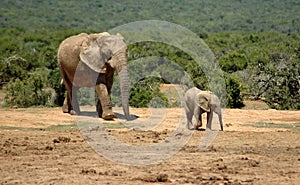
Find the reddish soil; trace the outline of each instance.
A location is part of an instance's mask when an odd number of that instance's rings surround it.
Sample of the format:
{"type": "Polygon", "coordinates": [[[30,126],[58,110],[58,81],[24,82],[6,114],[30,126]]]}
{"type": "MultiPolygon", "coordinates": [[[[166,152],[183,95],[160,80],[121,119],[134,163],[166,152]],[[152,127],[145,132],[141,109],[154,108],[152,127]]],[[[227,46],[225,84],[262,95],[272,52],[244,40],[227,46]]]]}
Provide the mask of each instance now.
{"type": "MultiPolygon", "coordinates": [[[[2,108],[0,116],[0,184],[300,184],[300,111],[253,110],[231,109],[224,109],[224,131],[219,133],[211,145],[204,151],[198,151],[204,131],[195,131],[189,142],[174,155],[168,159],[156,164],[138,166],[124,165],[110,160],[95,152],[91,146],[87,143],[85,138],[76,126],[76,117],[61,113],[61,108],[48,108],[6,109],[2,108]]],[[[182,111],[176,108],[166,109],[166,114],[163,121],[155,130],[145,131],[140,131],[132,129],[113,127],[105,128],[110,135],[127,144],[140,145],[154,144],[162,141],[173,132],[182,111]]],[[[131,113],[139,116],[139,119],[145,119],[151,114],[148,109],[132,109],[131,113]]],[[[118,121],[110,124],[119,124],[118,121]]]]}

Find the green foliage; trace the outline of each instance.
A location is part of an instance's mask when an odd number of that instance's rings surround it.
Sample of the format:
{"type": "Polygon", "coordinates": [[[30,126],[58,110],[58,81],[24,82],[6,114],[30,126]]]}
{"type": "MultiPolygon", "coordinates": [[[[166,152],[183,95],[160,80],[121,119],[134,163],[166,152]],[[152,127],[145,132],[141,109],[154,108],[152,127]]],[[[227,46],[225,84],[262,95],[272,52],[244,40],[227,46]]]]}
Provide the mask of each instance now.
{"type": "Polygon", "coordinates": [[[56,105],[62,106],[63,102],[65,98],[66,90],[64,85],[60,83],[62,78],[59,70],[58,67],[57,67],[52,70],[50,70],[46,84],[46,86],[54,89],[56,93],[56,97],[54,101],[56,105]]]}
{"type": "Polygon", "coordinates": [[[300,4],[297,0],[289,0],[285,1],[281,0],[265,1],[256,0],[248,1],[244,0],[208,1],[191,0],[187,1],[171,0],[158,1],[156,0],[138,1],[134,0],[112,1],[105,0],[89,1],[78,0],[64,1],[57,0],[47,1],[39,1],[35,0],[29,1],[1,1],[1,17],[0,28],[23,27],[31,29],[68,29],[103,30],[107,30],[116,26],[125,24],[129,22],[144,20],[163,20],[176,23],[197,32],[204,31],[211,32],[234,31],[242,32],[256,31],[260,32],[269,31],[275,31],[287,33],[295,32],[299,32],[300,26],[299,12],[300,4]]]}
{"type": "Polygon", "coordinates": [[[142,107],[156,107],[154,108],[161,107],[167,107],[168,105],[168,99],[161,93],[159,88],[161,83],[163,82],[162,79],[148,77],[136,83],[132,88],[130,92],[130,100],[129,102],[131,106],[139,108],[142,107]]]}
{"type": "Polygon", "coordinates": [[[17,77],[22,80],[23,79],[27,77],[28,77],[27,70],[29,62],[23,58],[16,55],[3,59],[1,63],[0,64],[0,86],[1,86],[8,83],[9,81],[15,77],[17,77]]]}
{"type": "Polygon", "coordinates": [[[300,62],[299,58],[294,56],[288,55],[284,53],[271,53],[269,57],[270,63],[260,63],[252,68],[255,73],[253,86],[254,88],[258,89],[256,96],[261,98],[262,96],[268,104],[273,108],[278,109],[300,109],[300,101],[299,103],[300,95],[300,62]]]}
{"type": "MultiPolygon", "coordinates": [[[[279,1],[246,1],[242,0],[216,1],[176,1],[172,0],[160,1],[151,0],[138,2],[133,0],[126,0],[121,3],[116,1],[45,1],[36,0],[32,1],[5,1],[1,2],[2,11],[0,15],[1,20],[0,25],[0,88],[6,87],[8,104],[21,106],[40,105],[53,105],[45,99],[54,99],[53,95],[47,97],[45,89],[54,89],[56,93],[54,104],[61,105],[64,99],[65,89],[60,83],[61,78],[57,65],[56,52],[61,41],[68,36],[83,32],[101,32],[129,22],[152,19],[169,21],[184,26],[198,34],[212,50],[220,67],[226,76],[227,94],[227,107],[241,107],[242,97],[254,99],[263,99],[272,107],[278,109],[300,109],[299,96],[300,22],[298,14],[300,4],[297,0],[279,1]],[[42,69],[38,73],[36,69],[42,69]],[[34,82],[38,86],[33,87],[34,82]]],[[[181,70],[185,71],[187,76],[192,80],[193,84],[199,88],[208,90],[219,87],[209,87],[208,78],[201,67],[186,53],[175,47],[161,43],[143,42],[128,46],[128,59],[129,63],[138,59],[154,56],[158,58],[156,63],[149,62],[145,67],[149,69],[155,69],[151,75],[164,79],[164,83],[183,83],[178,77],[183,76],[181,70]],[[170,69],[171,64],[178,67],[170,69]]],[[[152,103],[154,107],[164,104],[169,105],[158,91],[157,87],[153,89],[152,81],[141,82],[132,85],[131,106],[147,106],[152,103]]],[[[119,91],[118,81],[113,90],[112,100],[115,104],[120,105],[120,101],[114,93],[119,91]]],[[[130,78],[139,79],[137,71],[141,69],[139,65],[130,72],[130,78]]],[[[226,94],[222,92],[215,92],[219,95],[226,94]]],[[[214,86],[218,86],[217,79],[214,86]]]]}
{"type": "MultiPolygon", "coordinates": [[[[299,97],[298,73],[299,53],[300,47],[299,42],[300,38],[299,34],[259,33],[208,33],[205,36],[205,41],[214,52],[217,60],[224,71],[240,78],[239,84],[248,87],[247,89],[240,89],[227,79],[227,107],[240,107],[240,96],[233,95],[234,88],[239,89],[240,94],[245,94],[247,98],[263,98],[271,107],[279,109],[299,109],[298,101],[299,97]]],[[[56,55],[56,50],[60,42],[67,36],[80,32],[79,30],[53,31],[33,31],[21,29],[0,29],[0,33],[4,34],[2,38],[11,44],[0,43],[0,49],[2,53],[0,56],[0,86],[8,86],[8,89],[16,89],[24,87],[20,92],[27,97],[33,97],[29,92],[25,91],[29,86],[29,79],[34,82],[32,75],[38,68],[43,69],[47,69],[46,77],[43,81],[43,88],[53,88],[56,92],[55,105],[61,105],[63,101],[65,93],[65,88],[60,83],[61,77],[57,66],[56,55]]],[[[174,47],[161,43],[146,42],[130,45],[128,48],[128,59],[129,63],[138,59],[153,56],[158,57],[156,62],[148,62],[144,67],[149,71],[154,70],[152,75],[157,75],[164,79],[168,83],[182,83],[178,77],[182,76],[180,70],[185,71],[187,75],[191,78],[194,85],[201,89],[210,90],[206,76],[199,65],[189,56],[184,52],[174,47]],[[170,65],[176,66],[170,69],[170,65]]],[[[152,97],[151,93],[146,92],[147,88],[136,92],[141,92],[141,95],[136,95],[131,105],[136,101],[138,107],[143,106],[148,106],[150,100],[146,97],[152,97]]],[[[8,99],[10,104],[19,104],[19,106],[37,105],[35,101],[21,99],[20,95],[11,93],[9,96],[15,95],[16,99],[8,99]]],[[[141,74],[139,66],[135,66],[134,70],[130,70],[130,78],[138,78],[137,74],[141,74]]],[[[113,94],[112,98],[115,104],[120,105],[120,100],[113,94]]],[[[113,88],[113,93],[119,90],[118,82],[115,82],[117,88],[113,88]]],[[[47,104],[46,101],[38,100],[43,105],[47,104]]]]}
{"type": "Polygon", "coordinates": [[[200,66],[186,53],[177,48],[173,46],[168,45],[164,43],[145,42],[141,42],[129,46],[128,48],[129,52],[128,59],[130,61],[136,60],[140,58],[144,58],[143,60],[144,66],[139,66],[137,65],[133,66],[134,70],[129,72],[131,72],[130,76],[135,79],[139,77],[134,77],[138,74],[145,71],[150,71],[153,73],[148,75],[156,75],[162,78],[167,82],[176,84],[183,83],[181,80],[184,75],[183,72],[184,71],[188,74],[191,79],[196,86],[203,89],[208,89],[208,83],[204,73],[200,66]],[[150,57],[155,56],[154,61],[147,61],[146,57],[150,57]]]}
{"type": "Polygon", "coordinates": [[[230,52],[226,55],[225,55],[219,59],[219,63],[223,71],[230,73],[242,70],[246,68],[247,66],[247,58],[245,54],[240,53],[236,51],[232,51],[234,52],[230,52]]]}
{"type": "MultiPolygon", "coordinates": [[[[59,72],[57,64],[56,54],[58,46],[62,40],[68,36],[79,32],[79,30],[54,31],[44,30],[27,30],[19,28],[14,28],[10,29],[4,28],[6,29],[0,29],[0,34],[4,36],[0,38],[0,49],[1,53],[0,58],[0,88],[7,85],[9,86],[7,89],[23,88],[22,95],[28,95],[26,88],[30,87],[29,83],[32,81],[37,81],[32,79],[33,74],[36,74],[36,69],[40,68],[48,72],[44,74],[43,87],[45,89],[53,89],[56,91],[56,95],[53,100],[51,98],[51,103],[40,100],[26,100],[21,98],[19,94],[13,94],[16,96],[15,100],[10,101],[11,97],[8,100],[8,104],[15,104],[22,107],[22,106],[37,105],[36,101],[43,105],[53,105],[53,101],[56,105],[62,105],[65,92],[64,86],[60,84],[61,80],[60,72],[59,72]],[[16,84],[16,88],[12,86],[16,84]]],[[[29,96],[28,98],[33,96],[29,96]]]]}
{"type": "MultiPolygon", "coordinates": [[[[231,71],[227,70],[227,73],[231,73],[241,79],[240,83],[248,89],[241,89],[241,94],[244,94],[246,98],[255,99],[264,99],[272,108],[281,109],[299,109],[298,101],[299,99],[299,50],[299,45],[300,35],[298,34],[263,33],[235,33],[231,34],[225,33],[217,33],[215,34],[210,34],[208,38],[205,41],[213,50],[221,66],[224,65],[222,59],[226,56],[230,55],[230,53],[238,51],[243,55],[243,59],[246,56],[247,65],[236,71],[234,70],[231,71]]],[[[235,60],[233,59],[228,62],[230,64],[239,65],[243,63],[237,61],[233,63],[230,62],[235,60]]],[[[230,92],[227,97],[230,101],[230,92]]],[[[231,91],[227,86],[227,92],[231,91]]],[[[221,69],[225,70],[224,67],[221,69]]]]}
{"type": "Polygon", "coordinates": [[[241,83],[235,78],[231,76],[230,77],[226,79],[226,90],[227,88],[226,106],[230,108],[240,108],[244,106],[243,99],[241,95],[241,89],[242,91],[241,83]]]}
{"type": "Polygon", "coordinates": [[[36,70],[34,73],[30,74],[29,78],[28,78],[24,80],[17,79],[12,81],[7,85],[6,90],[7,94],[5,98],[7,106],[12,106],[16,105],[20,107],[27,107],[41,105],[50,105],[51,103],[51,99],[53,95],[54,91],[49,91],[45,89],[45,83],[47,74],[44,74],[48,71],[43,70],[39,69],[41,70],[36,70]]]}

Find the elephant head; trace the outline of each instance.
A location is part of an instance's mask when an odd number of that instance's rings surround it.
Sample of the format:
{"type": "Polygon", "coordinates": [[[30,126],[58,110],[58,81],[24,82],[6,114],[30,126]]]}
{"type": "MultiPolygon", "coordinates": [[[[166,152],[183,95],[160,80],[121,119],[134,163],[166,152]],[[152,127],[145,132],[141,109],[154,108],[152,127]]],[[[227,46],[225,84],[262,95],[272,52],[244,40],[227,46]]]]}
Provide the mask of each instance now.
{"type": "Polygon", "coordinates": [[[119,34],[115,35],[111,35],[108,33],[103,33],[99,34],[93,34],[88,36],[86,40],[82,43],[80,55],[80,60],[88,66],[93,70],[99,73],[105,73],[107,68],[109,67],[117,71],[119,77],[122,100],[122,105],[125,116],[128,121],[129,119],[129,85],[128,68],[126,54],[127,47],[124,41],[124,38],[119,34]]]}
{"type": "Polygon", "coordinates": [[[206,112],[210,113],[215,112],[218,116],[221,129],[222,130],[223,130],[222,115],[221,106],[219,98],[216,95],[209,91],[201,91],[201,92],[197,94],[196,103],[198,106],[206,112]]]}
{"type": "Polygon", "coordinates": [[[210,93],[207,91],[201,91],[201,92],[197,94],[196,104],[202,109],[206,112],[210,112],[211,102],[211,93],[210,93]]]}

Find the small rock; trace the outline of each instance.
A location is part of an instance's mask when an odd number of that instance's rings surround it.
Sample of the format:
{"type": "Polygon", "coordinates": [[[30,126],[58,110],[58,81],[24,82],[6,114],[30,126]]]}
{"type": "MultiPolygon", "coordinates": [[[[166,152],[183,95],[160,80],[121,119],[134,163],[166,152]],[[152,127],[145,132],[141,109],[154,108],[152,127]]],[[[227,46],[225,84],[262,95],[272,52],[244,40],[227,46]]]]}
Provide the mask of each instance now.
{"type": "Polygon", "coordinates": [[[253,167],[257,167],[259,165],[259,161],[253,160],[252,159],[248,160],[248,162],[249,166],[253,167]]]}
{"type": "Polygon", "coordinates": [[[51,152],[54,148],[53,147],[48,145],[48,146],[45,147],[46,150],[51,150],[51,152]]]}
{"type": "Polygon", "coordinates": [[[166,174],[159,174],[157,177],[157,181],[160,182],[168,182],[168,175],[166,174]]]}
{"type": "Polygon", "coordinates": [[[61,142],[57,139],[53,139],[53,143],[59,143],[61,142]]]}
{"type": "Polygon", "coordinates": [[[82,169],[81,172],[81,174],[96,174],[97,173],[95,169],[82,169]]]}

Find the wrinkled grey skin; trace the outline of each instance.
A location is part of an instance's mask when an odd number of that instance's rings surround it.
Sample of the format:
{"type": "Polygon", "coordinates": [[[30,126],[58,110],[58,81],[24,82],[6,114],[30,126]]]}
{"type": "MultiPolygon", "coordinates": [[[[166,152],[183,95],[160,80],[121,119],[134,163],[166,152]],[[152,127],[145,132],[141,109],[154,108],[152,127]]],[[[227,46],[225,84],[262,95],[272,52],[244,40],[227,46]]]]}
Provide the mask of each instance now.
{"type": "Polygon", "coordinates": [[[186,92],[184,98],[186,115],[187,117],[187,125],[188,129],[191,129],[193,116],[195,116],[197,123],[194,127],[195,130],[199,129],[202,125],[202,114],[206,112],[207,112],[207,127],[211,129],[212,118],[213,116],[212,112],[215,112],[218,116],[221,130],[223,131],[223,127],[222,116],[221,108],[219,98],[211,92],[209,91],[203,91],[195,87],[193,87],[186,92]]]}
{"type": "Polygon", "coordinates": [[[73,114],[81,114],[76,95],[76,91],[81,87],[95,87],[95,89],[99,98],[98,100],[97,109],[99,116],[107,120],[113,119],[115,117],[111,106],[110,95],[113,83],[113,79],[114,71],[116,70],[119,76],[123,110],[127,120],[129,120],[129,102],[128,98],[129,92],[129,88],[128,71],[126,53],[127,47],[122,36],[118,34],[114,35],[104,32],[105,33],[91,34],[82,33],[78,35],[72,36],[64,40],[60,45],[58,51],[58,64],[63,80],[63,82],[68,92],[63,105],[63,112],[73,114]]]}

